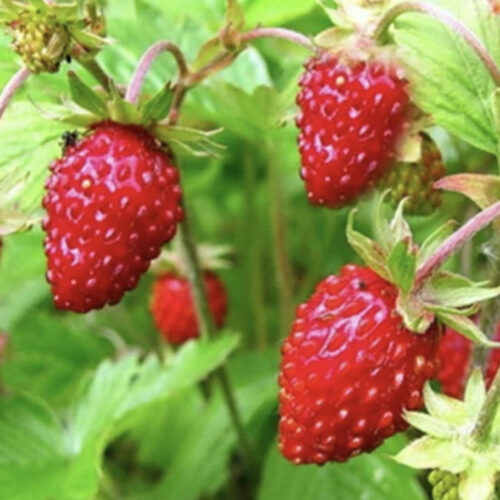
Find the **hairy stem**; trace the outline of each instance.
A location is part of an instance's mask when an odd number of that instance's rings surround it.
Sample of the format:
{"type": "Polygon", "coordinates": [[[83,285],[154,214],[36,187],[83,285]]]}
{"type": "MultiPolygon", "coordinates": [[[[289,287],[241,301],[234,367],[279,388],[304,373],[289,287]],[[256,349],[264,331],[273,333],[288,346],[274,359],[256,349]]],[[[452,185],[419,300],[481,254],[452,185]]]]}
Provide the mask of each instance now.
{"type": "MultiPolygon", "coordinates": [[[[212,337],[215,332],[215,327],[210,310],[204,281],[198,254],[187,212],[185,217],[179,228],[181,247],[185,261],[194,301],[196,314],[198,321],[200,332],[200,338],[205,339],[212,337]]],[[[229,378],[226,367],[222,366],[214,374],[219,382],[225,402],[227,407],[234,427],[239,439],[242,452],[248,464],[253,464],[251,447],[247,438],[243,423],[229,378]]]]}
{"type": "Polygon", "coordinates": [[[95,59],[89,60],[77,59],[78,63],[90,73],[94,76],[95,79],[100,83],[104,90],[109,91],[110,89],[110,85],[111,79],[102,68],[95,59]]]}
{"type": "Polygon", "coordinates": [[[176,45],[169,41],[159,41],[152,45],[143,55],[133,75],[125,97],[127,101],[133,104],[137,103],[139,98],[141,89],[147,74],[157,57],[164,52],[168,52],[172,54],[176,61],[179,72],[179,79],[182,80],[187,76],[189,72],[188,67],[183,54],[179,48],[176,45]]]}
{"type": "MultiPolygon", "coordinates": [[[[291,267],[288,255],[286,236],[286,224],[284,213],[283,193],[279,176],[279,170],[273,155],[269,154],[270,157],[268,171],[271,212],[271,218],[273,237],[274,241],[273,248],[275,260],[276,272],[276,280],[279,293],[280,303],[281,335],[283,335],[293,316],[293,300],[292,293],[293,283],[291,267]]],[[[268,147],[270,153],[272,149],[268,147]]]]}
{"type": "Polygon", "coordinates": [[[4,88],[0,94],[0,120],[4,113],[9,103],[16,92],[24,83],[31,74],[29,70],[25,66],[16,73],[14,75],[4,88]]]}
{"type": "Polygon", "coordinates": [[[266,326],[264,287],[263,267],[261,264],[261,238],[260,221],[255,219],[258,217],[257,190],[257,184],[256,173],[248,147],[247,146],[243,159],[243,165],[246,209],[245,224],[249,227],[253,226],[257,229],[251,234],[248,230],[244,235],[247,248],[246,254],[248,261],[247,267],[248,271],[248,281],[250,301],[250,311],[252,321],[248,323],[254,325],[250,332],[256,341],[258,349],[263,350],[268,346],[268,330],[266,326]]]}
{"type": "Polygon", "coordinates": [[[441,245],[432,257],[427,260],[418,270],[415,281],[415,288],[417,289],[463,244],[488,225],[495,219],[500,216],[500,202],[497,202],[472,218],[441,245]]]}
{"type": "Polygon", "coordinates": [[[499,369],[489,390],[485,401],[482,408],[475,428],[473,434],[476,442],[480,447],[484,445],[488,442],[498,411],[500,404],[500,371],[499,369]]]}
{"type": "Polygon", "coordinates": [[[302,34],[295,31],[283,28],[275,28],[271,27],[269,28],[256,28],[248,32],[241,35],[240,41],[244,44],[254,40],[265,38],[273,38],[282,39],[302,46],[311,51],[317,51],[317,48],[309,38],[302,34]]]}
{"type": "Polygon", "coordinates": [[[500,86],[500,69],[480,39],[460,20],[446,10],[435,5],[428,3],[417,1],[405,1],[396,5],[387,11],[378,24],[375,29],[374,36],[377,39],[382,40],[386,32],[389,27],[399,15],[407,13],[421,13],[429,16],[437,20],[461,37],[471,48],[481,60],[495,82],[496,86],[500,86]]]}

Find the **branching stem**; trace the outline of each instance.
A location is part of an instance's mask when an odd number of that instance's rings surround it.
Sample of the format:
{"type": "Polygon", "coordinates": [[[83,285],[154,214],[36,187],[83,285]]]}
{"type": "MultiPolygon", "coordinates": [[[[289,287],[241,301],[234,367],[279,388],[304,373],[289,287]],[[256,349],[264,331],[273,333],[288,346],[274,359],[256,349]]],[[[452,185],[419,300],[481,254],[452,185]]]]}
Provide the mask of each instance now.
{"type": "Polygon", "coordinates": [[[138,102],[143,83],[152,65],[158,56],[164,52],[168,52],[172,54],[176,61],[179,71],[179,79],[182,81],[189,73],[186,61],[182,52],[176,45],[169,41],[165,40],[166,41],[160,41],[152,45],[143,55],[134,73],[126,93],[126,100],[134,105],[138,102]]]}

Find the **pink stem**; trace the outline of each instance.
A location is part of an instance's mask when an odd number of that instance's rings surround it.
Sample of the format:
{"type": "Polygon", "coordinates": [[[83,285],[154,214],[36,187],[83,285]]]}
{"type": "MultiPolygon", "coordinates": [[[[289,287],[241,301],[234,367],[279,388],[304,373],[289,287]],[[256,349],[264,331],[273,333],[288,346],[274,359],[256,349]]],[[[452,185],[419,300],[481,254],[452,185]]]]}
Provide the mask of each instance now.
{"type": "Polygon", "coordinates": [[[425,281],[428,278],[443,264],[445,260],[453,254],[459,247],[492,222],[496,218],[500,216],[500,202],[497,202],[472,218],[441,245],[433,256],[431,257],[418,269],[415,280],[415,289],[419,289],[425,281]]]}
{"type": "Polygon", "coordinates": [[[133,104],[137,104],[142,86],[149,70],[157,57],[164,52],[170,52],[174,57],[178,66],[180,79],[185,78],[188,74],[188,69],[187,64],[183,55],[179,48],[171,42],[167,41],[161,41],[154,44],[144,53],[135,71],[125,97],[127,101],[133,104]]]}
{"type": "Polygon", "coordinates": [[[374,33],[374,38],[381,39],[389,27],[399,15],[412,12],[425,14],[437,20],[442,24],[457,34],[466,42],[482,61],[489,72],[496,85],[500,87],[500,69],[482,42],[462,21],[458,19],[446,10],[437,6],[425,2],[415,1],[405,1],[396,5],[387,11],[378,24],[374,33]]]}
{"type": "Polygon", "coordinates": [[[10,101],[16,92],[24,83],[31,74],[29,70],[25,67],[23,67],[15,74],[7,84],[2,91],[0,95],[0,119],[5,111],[10,101]]]}
{"type": "Polygon", "coordinates": [[[307,37],[295,31],[282,28],[256,28],[246,33],[242,34],[240,39],[243,44],[261,38],[276,38],[286,40],[303,46],[312,51],[317,51],[317,49],[312,41],[307,37]]]}

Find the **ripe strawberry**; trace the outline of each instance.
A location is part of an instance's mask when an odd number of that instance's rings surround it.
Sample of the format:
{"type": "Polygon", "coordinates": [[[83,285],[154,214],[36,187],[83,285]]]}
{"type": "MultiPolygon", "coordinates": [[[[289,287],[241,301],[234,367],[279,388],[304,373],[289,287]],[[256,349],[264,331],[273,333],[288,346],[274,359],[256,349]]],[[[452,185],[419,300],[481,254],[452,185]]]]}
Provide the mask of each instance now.
{"type": "Polygon", "coordinates": [[[422,152],[421,161],[414,163],[397,163],[384,175],[380,182],[381,187],[390,187],[389,198],[393,205],[397,206],[403,198],[407,198],[404,212],[419,215],[430,215],[441,205],[441,192],[433,187],[434,183],[445,175],[446,171],[440,151],[429,136],[422,134],[422,152]]]}
{"type": "Polygon", "coordinates": [[[62,61],[66,58],[69,53],[70,43],[70,35],[66,27],[55,18],[47,15],[43,15],[39,12],[32,12],[27,10],[20,13],[18,19],[8,24],[11,32],[12,32],[13,40],[12,44],[14,49],[21,57],[27,68],[33,73],[48,72],[52,73],[57,72],[62,61]]]}
{"type": "Polygon", "coordinates": [[[402,318],[395,312],[397,289],[367,268],[351,265],[343,268],[339,276],[331,276],[320,283],[311,299],[299,307],[292,332],[283,344],[280,377],[280,449],[285,457],[297,464],[311,463],[322,464],[328,461],[344,461],[357,454],[373,450],[386,438],[408,427],[402,416],[404,410],[421,408],[423,384],[435,374],[435,359],[439,337],[439,326],[434,322],[425,334],[414,334],[404,327],[402,318]]]}
{"type": "MultiPolygon", "coordinates": [[[[473,344],[470,340],[454,331],[449,328],[447,328],[439,346],[438,354],[438,358],[440,366],[436,378],[440,383],[442,387],[442,391],[449,396],[461,399],[463,396],[465,386],[469,372],[470,363],[473,350],[473,344]]],[[[489,353],[485,375],[487,385],[490,385],[500,366],[500,349],[494,349],[489,353]]],[[[500,325],[499,323],[494,340],[500,342],[500,325]]]]}
{"type": "Polygon", "coordinates": [[[297,122],[300,132],[298,143],[302,161],[301,176],[305,182],[310,202],[317,205],[323,205],[333,208],[342,206],[355,200],[375,183],[391,164],[395,157],[398,142],[405,128],[409,105],[409,98],[406,81],[394,65],[373,59],[368,61],[353,60],[345,56],[325,54],[310,60],[306,65],[306,70],[300,82],[302,88],[296,100],[301,109],[297,122]]]}
{"type": "MultiPolygon", "coordinates": [[[[151,309],[155,323],[167,341],[173,344],[180,344],[199,336],[199,328],[188,280],[174,273],[168,273],[159,277],[154,285],[152,294],[151,309]]],[[[215,273],[206,271],[204,275],[205,284],[207,291],[210,309],[215,323],[218,328],[223,326],[227,310],[227,298],[224,286],[215,273]]]]}
{"type": "Polygon", "coordinates": [[[63,158],[56,161],[51,165],[52,174],[46,184],[47,193],[42,204],[48,213],[42,225],[47,234],[44,243],[48,264],[47,279],[51,285],[56,306],[61,309],[84,312],[118,302],[126,291],[134,289],[140,277],[148,269],[151,260],[159,255],[162,245],[170,240],[176,232],[176,225],[182,218],[183,213],[180,204],[181,192],[178,182],[178,173],[169,156],[146,130],[140,127],[106,121],[95,125],[86,137],[79,142],[66,148],[63,158]]]}

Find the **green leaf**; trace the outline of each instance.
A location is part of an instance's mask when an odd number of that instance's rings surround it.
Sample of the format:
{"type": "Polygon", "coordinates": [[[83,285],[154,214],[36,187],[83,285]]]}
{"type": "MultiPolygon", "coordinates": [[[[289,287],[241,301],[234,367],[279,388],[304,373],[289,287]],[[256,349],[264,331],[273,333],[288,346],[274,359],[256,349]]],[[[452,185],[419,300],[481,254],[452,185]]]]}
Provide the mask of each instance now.
{"type": "Polygon", "coordinates": [[[411,425],[419,430],[436,438],[443,438],[441,439],[451,438],[454,434],[455,430],[453,426],[441,419],[421,412],[406,412],[404,416],[405,420],[411,425]]]}
{"type": "Polygon", "coordinates": [[[106,116],[107,110],[106,104],[103,99],[80,79],[73,71],[68,73],[70,90],[71,96],[75,103],[82,108],[87,110],[96,115],[104,118],[106,116]]]}
{"type": "Polygon", "coordinates": [[[391,281],[395,283],[405,294],[411,290],[414,280],[416,271],[417,257],[416,252],[411,247],[412,245],[411,240],[401,240],[395,245],[390,254],[387,263],[393,279],[391,281]]]}
{"type": "Polygon", "coordinates": [[[170,110],[173,96],[173,89],[167,86],[161,89],[158,93],[143,104],[140,109],[145,123],[156,122],[166,118],[170,110]]]}
{"type": "Polygon", "coordinates": [[[497,176],[481,174],[476,174],[463,173],[445,177],[439,180],[435,185],[436,188],[442,189],[450,191],[458,192],[466,196],[476,203],[482,210],[497,202],[500,198],[500,178],[497,176]]]}
{"type": "Polygon", "coordinates": [[[412,442],[398,454],[393,458],[399,463],[418,469],[441,469],[456,473],[460,473],[468,467],[469,461],[461,448],[457,443],[428,436],[425,436],[412,442]]]}
{"type": "MultiPolygon", "coordinates": [[[[402,51],[402,55],[412,86],[412,97],[421,109],[433,116],[437,124],[476,147],[497,154],[498,142],[491,103],[491,96],[495,87],[489,73],[473,51],[459,36],[435,20],[420,14],[408,14],[400,17],[396,25],[395,38],[402,51]]],[[[483,41],[494,57],[499,58],[498,41],[500,35],[500,27],[487,2],[480,0],[472,0],[465,2],[457,2],[453,0],[432,0],[435,4],[451,11],[473,30],[483,41]]]]}
{"type": "Polygon", "coordinates": [[[48,168],[52,160],[59,155],[58,139],[66,129],[66,125],[45,119],[41,114],[30,102],[15,103],[10,106],[0,122],[0,145],[0,193],[7,185],[13,188],[8,190],[8,196],[0,200],[0,206],[3,211],[12,210],[17,214],[29,216],[35,215],[40,210],[44,179],[50,174],[48,168]]]}
{"type": "Polygon", "coordinates": [[[496,348],[500,347],[500,343],[492,341],[487,337],[473,321],[468,318],[451,313],[441,312],[436,312],[436,316],[447,326],[456,331],[462,334],[474,342],[487,347],[492,347],[496,348]]]}
{"type": "Polygon", "coordinates": [[[486,388],[483,376],[480,369],[476,368],[472,371],[465,388],[464,399],[465,406],[469,414],[474,417],[478,417],[486,398],[486,388]]]}
{"type": "Polygon", "coordinates": [[[25,405],[19,410],[2,409],[0,400],[0,447],[4,461],[0,471],[0,491],[13,493],[8,497],[15,499],[46,500],[51,497],[72,500],[84,500],[96,495],[103,451],[107,442],[117,433],[125,431],[133,421],[132,417],[149,405],[163,398],[171,397],[205,377],[225,360],[238,344],[238,338],[232,334],[225,334],[211,342],[191,342],[182,347],[167,365],[162,365],[155,356],[150,356],[140,363],[138,355],[129,355],[116,362],[104,361],[66,414],[64,425],[55,418],[25,405]],[[22,477],[43,479],[43,488],[36,482],[36,491],[31,481],[23,481],[22,477]],[[19,450],[19,443],[27,443],[19,450]],[[12,435],[20,437],[12,440],[12,435]]]}
{"type": "Polygon", "coordinates": [[[424,389],[424,396],[425,406],[430,415],[436,418],[440,418],[452,424],[457,424],[463,420],[465,409],[464,404],[460,401],[443,394],[440,394],[432,390],[431,384],[427,382],[424,389]]]}
{"type": "Polygon", "coordinates": [[[347,227],[347,238],[349,243],[367,265],[383,278],[391,282],[391,274],[387,268],[386,261],[387,257],[385,251],[374,241],[366,237],[354,229],[354,219],[356,212],[356,208],[350,212],[347,227]]]}
{"type": "Polygon", "coordinates": [[[258,495],[258,500],[275,500],[279,498],[290,500],[300,500],[309,499],[320,500],[369,498],[371,500],[424,500],[426,496],[419,485],[414,472],[391,461],[384,455],[388,453],[395,453],[400,447],[402,440],[397,438],[388,442],[372,454],[365,454],[350,460],[343,464],[328,464],[322,467],[318,467],[313,465],[297,467],[285,460],[279,453],[274,443],[271,448],[265,464],[262,482],[258,495]]]}

